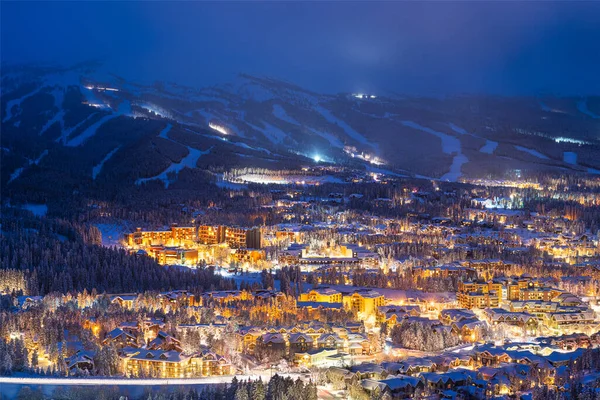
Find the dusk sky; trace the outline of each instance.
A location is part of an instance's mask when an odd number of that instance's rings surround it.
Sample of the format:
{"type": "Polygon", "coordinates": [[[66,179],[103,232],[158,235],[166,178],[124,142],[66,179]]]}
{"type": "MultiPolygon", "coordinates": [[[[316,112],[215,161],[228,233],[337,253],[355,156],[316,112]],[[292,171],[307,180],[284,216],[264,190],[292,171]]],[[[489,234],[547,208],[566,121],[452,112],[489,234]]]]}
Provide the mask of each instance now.
{"type": "Polygon", "coordinates": [[[3,2],[1,26],[2,62],[43,61],[67,65],[90,59],[103,59],[108,69],[126,78],[142,82],[164,80],[196,86],[227,82],[240,72],[284,79],[314,90],[328,92],[384,91],[419,94],[450,94],[468,92],[511,94],[600,94],[600,2],[409,2],[220,2],[3,2]]]}

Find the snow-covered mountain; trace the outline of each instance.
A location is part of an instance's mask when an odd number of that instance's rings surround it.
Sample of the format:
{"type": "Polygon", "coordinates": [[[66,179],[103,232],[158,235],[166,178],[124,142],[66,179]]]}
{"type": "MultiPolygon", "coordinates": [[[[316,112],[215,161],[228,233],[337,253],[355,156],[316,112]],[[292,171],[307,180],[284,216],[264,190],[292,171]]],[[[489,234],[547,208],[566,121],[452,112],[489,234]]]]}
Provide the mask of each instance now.
{"type": "Polygon", "coordinates": [[[513,98],[486,96],[460,96],[448,98],[387,97],[376,94],[319,94],[280,80],[242,75],[233,83],[198,89],[171,83],[140,85],[102,71],[98,65],[83,64],[70,68],[55,68],[31,66],[4,67],[2,78],[2,184],[29,186],[52,178],[57,184],[75,187],[88,185],[155,185],[165,187],[193,176],[210,176],[242,165],[271,169],[294,167],[317,162],[346,165],[392,173],[454,181],[464,177],[499,176],[511,169],[568,171],[583,173],[599,173],[600,166],[600,98],[513,98]]]}

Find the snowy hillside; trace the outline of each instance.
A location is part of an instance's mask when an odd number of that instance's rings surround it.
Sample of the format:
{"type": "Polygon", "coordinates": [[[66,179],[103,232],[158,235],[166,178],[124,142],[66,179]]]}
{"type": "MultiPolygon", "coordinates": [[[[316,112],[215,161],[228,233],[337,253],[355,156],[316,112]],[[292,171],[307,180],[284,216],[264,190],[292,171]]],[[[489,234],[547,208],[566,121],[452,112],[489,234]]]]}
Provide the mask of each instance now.
{"type": "Polygon", "coordinates": [[[4,67],[2,79],[2,184],[19,185],[25,178],[31,183],[45,179],[60,179],[62,184],[102,185],[106,184],[153,185],[168,188],[178,181],[208,170],[213,175],[238,167],[280,168],[325,163],[377,169],[381,171],[453,181],[466,177],[498,176],[512,169],[550,171],[594,172],[600,169],[600,118],[600,98],[507,98],[468,96],[440,99],[414,98],[388,98],[374,95],[318,94],[279,80],[242,75],[233,83],[204,88],[191,88],[172,83],[140,85],[108,73],[96,65],[84,64],[72,68],[4,67]]]}

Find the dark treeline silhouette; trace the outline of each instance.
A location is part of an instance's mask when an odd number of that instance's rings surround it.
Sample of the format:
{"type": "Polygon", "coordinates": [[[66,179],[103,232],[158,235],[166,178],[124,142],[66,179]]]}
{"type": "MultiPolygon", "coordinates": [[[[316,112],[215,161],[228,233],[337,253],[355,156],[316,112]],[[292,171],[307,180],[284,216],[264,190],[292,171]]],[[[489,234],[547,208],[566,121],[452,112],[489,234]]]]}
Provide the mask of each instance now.
{"type": "Polygon", "coordinates": [[[99,243],[99,234],[95,228],[90,228],[69,222],[35,218],[30,214],[4,208],[2,222],[2,239],[0,243],[0,265],[3,270],[22,271],[28,287],[23,292],[32,295],[42,295],[52,292],[69,292],[96,289],[97,293],[139,292],[150,290],[190,289],[199,290],[232,289],[236,287],[234,280],[227,280],[215,274],[214,269],[210,268],[191,270],[175,267],[163,267],[147,256],[135,256],[121,249],[101,247],[99,243]]]}

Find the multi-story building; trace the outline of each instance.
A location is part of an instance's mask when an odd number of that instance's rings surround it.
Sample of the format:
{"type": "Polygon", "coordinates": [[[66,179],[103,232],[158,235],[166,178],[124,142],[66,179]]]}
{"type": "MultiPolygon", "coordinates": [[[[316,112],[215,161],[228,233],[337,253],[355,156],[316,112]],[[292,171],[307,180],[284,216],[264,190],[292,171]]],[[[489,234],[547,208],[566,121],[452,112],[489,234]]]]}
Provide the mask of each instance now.
{"type": "Polygon", "coordinates": [[[475,292],[457,292],[457,299],[460,307],[468,309],[473,309],[475,308],[480,309],[494,307],[499,307],[499,295],[495,292],[487,292],[477,291],[475,292]]]}
{"type": "Polygon", "coordinates": [[[241,248],[236,250],[231,256],[233,261],[242,263],[244,262],[255,263],[258,261],[265,259],[266,255],[264,250],[249,248],[241,248]]]}
{"type": "Polygon", "coordinates": [[[299,300],[301,302],[313,302],[336,303],[342,303],[342,293],[336,290],[326,287],[323,287],[314,289],[306,293],[301,293],[299,300]]]}
{"type": "Polygon", "coordinates": [[[358,290],[348,293],[343,293],[343,299],[344,308],[349,309],[358,313],[361,313],[369,315],[376,315],[379,307],[385,305],[385,297],[378,292],[371,290],[358,290]]]}
{"type": "Polygon", "coordinates": [[[558,296],[563,292],[555,288],[535,287],[527,288],[523,289],[519,292],[519,300],[522,301],[538,300],[543,301],[549,301],[558,296]]]}
{"type": "Polygon", "coordinates": [[[207,245],[215,245],[223,242],[221,237],[222,229],[218,226],[202,225],[198,227],[198,239],[199,243],[207,245]]]}
{"type": "Polygon", "coordinates": [[[194,265],[198,263],[198,250],[178,247],[165,247],[161,246],[153,249],[152,254],[159,264],[167,265],[180,264],[185,264],[194,265]]]}
{"type": "Polygon", "coordinates": [[[246,232],[246,240],[245,247],[249,249],[260,249],[262,248],[261,237],[261,232],[260,228],[256,227],[255,228],[247,229],[246,232]]]}
{"type": "Polygon", "coordinates": [[[545,322],[548,327],[558,330],[565,330],[571,328],[581,327],[583,325],[591,325],[595,324],[595,318],[594,313],[591,309],[586,311],[563,313],[553,313],[547,314],[545,322]]]}
{"type": "Polygon", "coordinates": [[[227,375],[231,374],[233,370],[231,365],[222,357],[208,351],[189,355],[173,350],[169,351],[157,350],[140,349],[130,354],[121,356],[125,372],[127,376],[146,376],[164,378],[184,378],[204,376],[227,375]]]}
{"type": "Polygon", "coordinates": [[[235,249],[239,248],[246,247],[246,229],[242,228],[230,227],[223,227],[224,231],[224,240],[230,247],[235,249]]]}
{"type": "Polygon", "coordinates": [[[189,246],[193,245],[197,238],[196,227],[180,227],[175,224],[172,225],[170,230],[158,231],[144,231],[140,228],[136,228],[136,232],[124,234],[124,238],[125,242],[128,246],[132,246],[136,245],[145,247],[150,246],[189,246]]]}

